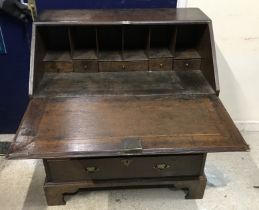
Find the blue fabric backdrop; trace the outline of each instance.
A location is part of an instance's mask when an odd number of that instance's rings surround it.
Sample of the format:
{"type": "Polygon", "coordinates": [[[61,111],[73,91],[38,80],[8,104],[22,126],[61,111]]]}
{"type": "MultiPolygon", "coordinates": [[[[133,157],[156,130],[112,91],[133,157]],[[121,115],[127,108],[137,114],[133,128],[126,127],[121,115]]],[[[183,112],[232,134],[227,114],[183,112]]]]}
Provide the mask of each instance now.
{"type": "MultiPolygon", "coordinates": [[[[24,26],[24,24],[0,12],[0,24],[4,37],[7,51],[7,55],[0,55],[0,133],[11,133],[15,132],[18,126],[27,105],[29,99],[28,96],[29,61],[29,49],[28,40],[30,37],[26,33],[30,33],[30,25],[24,26]]],[[[178,0],[36,0],[37,8],[39,13],[47,9],[70,9],[68,8],[77,9],[84,8],[95,9],[102,8],[106,9],[113,8],[175,8],[178,0]]]]}
{"type": "Polygon", "coordinates": [[[25,109],[27,105],[28,99],[28,88],[29,66],[29,45],[26,30],[30,31],[30,26],[26,26],[15,19],[4,14],[0,13],[0,25],[2,29],[4,39],[7,52],[8,53],[4,55],[0,55],[0,133],[10,133],[15,132],[25,109]]]}
{"type": "Polygon", "coordinates": [[[102,8],[106,9],[111,8],[164,8],[171,8],[169,7],[175,8],[176,6],[177,0],[37,0],[38,11],[41,11],[45,9],[66,9],[70,8],[72,9],[89,8],[91,9],[102,8]]]}

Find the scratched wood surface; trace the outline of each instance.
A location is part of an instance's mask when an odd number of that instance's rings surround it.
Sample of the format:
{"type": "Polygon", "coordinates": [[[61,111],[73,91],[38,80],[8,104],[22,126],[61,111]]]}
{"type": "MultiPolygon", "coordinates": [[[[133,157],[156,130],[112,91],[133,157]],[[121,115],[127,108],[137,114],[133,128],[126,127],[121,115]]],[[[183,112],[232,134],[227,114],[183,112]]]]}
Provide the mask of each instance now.
{"type": "Polygon", "coordinates": [[[9,158],[49,158],[101,156],[105,156],[128,155],[123,153],[122,146],[123,139],[132,138],[138,138],[141,142],[143,149],[142,154],[175,154],[229,151],[237,151],[246,150],[248,147],[227,113],[217,96],[188,96],[184,97],[164,96],[95,96],[83,98],[76,97],[66,98],[36,98],[32,100],[24,117],[16,137],[9,154],[9,158]]]}
{"type": "Polygon", "coordinates": [[[181,71],[177,72],[169,71],[139,72],[111,72],[87,73],[53,73],[45,74],[34,97],[72,97],[79,96],[83,97],[89,95],[113,95],[126,94],[130,95],[151,94],[192,94],[211,94],[215,93],[200,71],[181,71]]]}

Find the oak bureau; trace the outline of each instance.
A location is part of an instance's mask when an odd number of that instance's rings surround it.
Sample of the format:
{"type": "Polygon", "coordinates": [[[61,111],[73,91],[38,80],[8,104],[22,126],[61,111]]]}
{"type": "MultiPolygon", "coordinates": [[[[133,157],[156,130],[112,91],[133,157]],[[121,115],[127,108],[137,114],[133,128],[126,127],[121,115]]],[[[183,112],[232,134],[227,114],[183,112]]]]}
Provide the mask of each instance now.
{"type": "Polygon", "coordinates": [[[138,9],[116,10],[70,10],[46,11],[33,23],[30,82],[29,87],[30,102],[7,156],[10,159],[28,158],[43,159],[46,175],[44,187],[48,205],[66,204],[63,197],[65,193],[74,193],[80,189],[101,189],[108,188],[172,186],[187,191],[186,198],[193,199],[203,198],[206,182],[204,167],[207,153],[216,152],[245,151],[249,149],[218,97],[219,93],[219,85],[211,20],[197,8],[188,9],[138,9]]]}

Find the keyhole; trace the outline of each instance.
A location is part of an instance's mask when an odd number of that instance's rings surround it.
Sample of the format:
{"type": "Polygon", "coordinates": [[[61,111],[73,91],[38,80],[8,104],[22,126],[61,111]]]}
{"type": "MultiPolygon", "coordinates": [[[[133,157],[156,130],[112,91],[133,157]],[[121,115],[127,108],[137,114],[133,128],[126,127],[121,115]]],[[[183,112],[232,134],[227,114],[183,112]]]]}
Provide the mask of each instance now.
{"type": "Polygon", "coordinates": [[[128,159],[125,159],[120,161],[124,164],[123,165],[127,166],[127,167],[131,164],[132,160],[128,159]]]}

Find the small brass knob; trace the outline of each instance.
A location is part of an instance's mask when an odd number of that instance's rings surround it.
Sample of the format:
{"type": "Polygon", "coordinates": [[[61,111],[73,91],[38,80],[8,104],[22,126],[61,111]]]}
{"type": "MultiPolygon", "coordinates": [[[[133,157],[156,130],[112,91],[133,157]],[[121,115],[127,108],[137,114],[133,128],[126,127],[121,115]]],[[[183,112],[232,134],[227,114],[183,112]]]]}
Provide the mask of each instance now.
{"type": "Polygon", "coordinates": [[[125,69],[127,67],[124,65],[122,65],[122,68],[125,69]]]}
{"type": "Polygon", "coordinates": [[[185,63],[185,66],[188,67],[189,67],[189,63],[185,63]]]}
{"type": "Polygon", "coordinates": [[[160,67],[161,68],[163,68],[163,64],[161,62],[160,67]]]}

